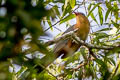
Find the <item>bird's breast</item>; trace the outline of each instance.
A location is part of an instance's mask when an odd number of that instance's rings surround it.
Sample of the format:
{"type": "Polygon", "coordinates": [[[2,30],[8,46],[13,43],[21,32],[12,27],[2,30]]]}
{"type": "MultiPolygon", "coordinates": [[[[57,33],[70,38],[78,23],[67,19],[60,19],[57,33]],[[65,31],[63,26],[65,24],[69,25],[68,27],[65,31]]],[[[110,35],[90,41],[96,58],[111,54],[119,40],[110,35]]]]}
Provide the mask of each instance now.
{"type": "Polygon", "coordinates": [[[81,24],[77,24],[73,27],[76,29],[78,28],[78,32],[77,30],[76,34],[80,39],[85,40],[86,40],[87,37],[89,32],[89,24],[85,23],[79,23],[81,24]]]}

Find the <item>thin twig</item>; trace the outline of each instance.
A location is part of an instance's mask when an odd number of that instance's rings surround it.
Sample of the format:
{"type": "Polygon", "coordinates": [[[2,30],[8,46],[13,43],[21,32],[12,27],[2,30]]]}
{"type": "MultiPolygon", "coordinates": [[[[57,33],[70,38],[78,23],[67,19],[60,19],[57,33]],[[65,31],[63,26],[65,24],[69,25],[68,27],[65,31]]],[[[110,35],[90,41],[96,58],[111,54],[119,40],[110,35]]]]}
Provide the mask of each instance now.
{"type": "MultiPolygon", "coordinates": [[[[77,70],[83,66],[87,65],[89,63],[87,62],[81,62],[83,63],[79,63],[81,64],[77,67],[72,70],[77,70]]],[[[95,60],[95,58],[90,58],[87,60],[91,61],[95,60]]]]}
{"type": "MultiPolygon", "coordinates": [[[[54,24],[48,28],[43,32],[45,32],[51,28],[52,27],[59,23],[61,20],[58,21],[54,24]]],[[[54,28],[56,28],[55,26],[54,28]]]]}

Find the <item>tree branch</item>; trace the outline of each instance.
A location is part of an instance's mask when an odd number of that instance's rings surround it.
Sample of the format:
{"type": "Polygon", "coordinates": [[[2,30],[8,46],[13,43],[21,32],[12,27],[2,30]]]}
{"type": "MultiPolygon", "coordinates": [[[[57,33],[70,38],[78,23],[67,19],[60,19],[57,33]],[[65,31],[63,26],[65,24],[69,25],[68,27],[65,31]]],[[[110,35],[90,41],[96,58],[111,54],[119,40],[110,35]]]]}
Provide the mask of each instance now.
{"type": "Polygon", "coordinates": [[[60,41],[61,40],[63,40],[67,38],[71,38],[69,37],[79,29],[75,29],[74,31],[71,31],[62,35],[62,36],[54,40],[49,41],[44,44],[47,45],[51,45],[60,41]]]}
{"type": "Polygon", "coordinates": [[[73,31],[71,31],[69,32],[54,40],[49,41],[45,43],[45,45],[49,45],[48,46],[58,42],[61,40],[63,40],[67,38],[70,38],[72,36],[74,40],[78,43],[83,45],[90,49],[90,48],[93,49],[100,49],[109,50],[114,49],[120,47],[120,46],[109,46],[111,45],[105,46],[100,46],[87,43],[86,43],[82,40],[81,40],[74,34],[77,30],[77,29],[73,31]]]}
{"type": "MultiPolygon", "coordinates": [[[[87,62],[81,62],[83,63],[79,63],[81,64],[77,67],[72,70],[77,70],[83,66],[87,65],[89,63],[87,62]]],[[[91,61],[95,60],[95,58],[90,58],[87,60],[91,61]]]]}
{"type": "Polygon", "coordinates": [[[120,46],[100,46],[87,43],[86,43],[82,40],[80,40],[74,33],[73,38],[73,39],[77,41],[78,43],[83,45],[87,47],[87,48],[96,49],[100,49],[109,50],[120,47],[120,46]]]}

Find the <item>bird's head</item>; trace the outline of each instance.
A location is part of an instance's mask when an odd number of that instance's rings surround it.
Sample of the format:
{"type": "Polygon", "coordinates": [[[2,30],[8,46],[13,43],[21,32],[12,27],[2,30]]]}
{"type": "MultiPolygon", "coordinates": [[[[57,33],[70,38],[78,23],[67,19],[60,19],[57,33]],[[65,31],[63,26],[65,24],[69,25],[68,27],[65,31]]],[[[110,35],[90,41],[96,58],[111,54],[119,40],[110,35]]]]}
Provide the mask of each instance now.
{"type": "Polygon", "coordinates": [[[81,21],[81,23],[86,21],[87,18],[86,17],[84,13],[80,12],[74,12],[74,13],[76,16],[76,20],[77,24],[80,24],[81,21]]]}
{"type": "Polygon", "coordinates": [[[75,12],[73,13],[77,16],[81,16],[79,15],[85,16],[85,14],[81,12],[75,12]]]}

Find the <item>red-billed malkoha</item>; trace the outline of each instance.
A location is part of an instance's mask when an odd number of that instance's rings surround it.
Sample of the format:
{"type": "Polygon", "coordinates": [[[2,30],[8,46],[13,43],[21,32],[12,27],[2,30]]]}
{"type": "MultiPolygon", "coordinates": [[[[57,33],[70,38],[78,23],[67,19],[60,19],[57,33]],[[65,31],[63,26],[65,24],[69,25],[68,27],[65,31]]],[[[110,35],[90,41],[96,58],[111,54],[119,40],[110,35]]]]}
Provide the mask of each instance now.
{"type": "MultiPolygon", "coordinates": [[[[76,34],[80,39],[85,41],[88,35],[90,28],[90,24],[86,16],[82,13],[80,13],[74,12],[76,16],[76,24],[68,28],[63,34],[68,33],[66,32],[72,31],[76,29],[79,29],[75,32],[76,34]]],[[[82,44],[77,44],[76,42],[69,38],[69,39],[62,40],[57,43],[54,47],[53,52],[55,53],[56,57],[60,57],[58,56],[63,55],[62,58],[64,58],[73,54],[78,50],[81,45],[82,44]]]]}

